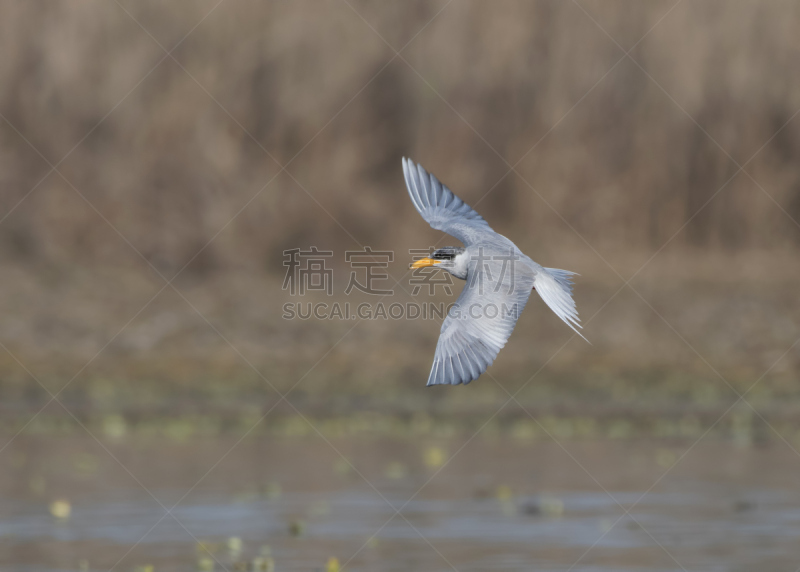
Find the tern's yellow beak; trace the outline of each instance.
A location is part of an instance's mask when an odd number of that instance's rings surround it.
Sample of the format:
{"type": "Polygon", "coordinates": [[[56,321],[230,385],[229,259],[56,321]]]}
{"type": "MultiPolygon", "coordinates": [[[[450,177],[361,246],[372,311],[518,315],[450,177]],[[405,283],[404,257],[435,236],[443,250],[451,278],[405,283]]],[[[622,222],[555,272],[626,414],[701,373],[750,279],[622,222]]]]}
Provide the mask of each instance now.
{"type": "Polygon", "coordinates": [[[441,263],[441,260],[436,260],[426,257],[414,262],[410,267],[412,269],[422,268],[426,267],[430,267],[441,263]]]}

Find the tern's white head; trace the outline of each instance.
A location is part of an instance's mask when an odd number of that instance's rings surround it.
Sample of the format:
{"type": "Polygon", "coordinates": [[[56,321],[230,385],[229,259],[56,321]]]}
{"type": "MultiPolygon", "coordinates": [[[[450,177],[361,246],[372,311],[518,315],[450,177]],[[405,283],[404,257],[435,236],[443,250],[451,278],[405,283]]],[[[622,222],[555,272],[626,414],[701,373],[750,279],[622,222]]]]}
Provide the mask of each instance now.
{"type": "Polygon", "coordinates": [[[433,252],[430,258],[424,258],[413,263],[410,268],[420,268],[433,266],[445,270],[454,276],[463,280],[467,280],[469,256],[466,252],[466,249],[461,247],[443,247],[433,252]]]}

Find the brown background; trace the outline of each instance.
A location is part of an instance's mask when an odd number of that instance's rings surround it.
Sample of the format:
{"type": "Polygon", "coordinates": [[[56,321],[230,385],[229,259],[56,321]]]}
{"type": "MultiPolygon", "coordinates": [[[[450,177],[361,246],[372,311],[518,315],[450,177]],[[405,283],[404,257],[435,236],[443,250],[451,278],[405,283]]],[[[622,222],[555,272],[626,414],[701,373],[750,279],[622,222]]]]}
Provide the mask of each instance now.
{"type": "Polygon", "coordinates": [[[798,394],[798,300],[800,229],[800,74],[800,3],[773,1],[596,2],[484,1],[369,3],[227,1],[205,18],[214,2],[122,2],[87,1],[3,3],[0,13],[0,343],[0,392],[4,414],[26,418],[49,400],[45,386],[77,412],[226,409],[274,404],[278,390],[313,411],[370,408],[471,410],[507,400],[507,389],[532,408],[724,409],[771,368],[747,397],[767,415],[787,415],[798,394]],[[436,321],[282,321],[282,250],[313,245],[334,251],[335,300],[375,301],[343,294],[349,272],[343,252],[364,245],[397,252],[389,271],[400,283],[390,301],[407,302],[409,249],[458,243],[428,228],[407,199],[399,157],[419,160],[536,261],[580,272],[575,294],[591,346],[576,338],[536,299],[488,375],[466,388],[423,388],[439,331],[436,321]]]}

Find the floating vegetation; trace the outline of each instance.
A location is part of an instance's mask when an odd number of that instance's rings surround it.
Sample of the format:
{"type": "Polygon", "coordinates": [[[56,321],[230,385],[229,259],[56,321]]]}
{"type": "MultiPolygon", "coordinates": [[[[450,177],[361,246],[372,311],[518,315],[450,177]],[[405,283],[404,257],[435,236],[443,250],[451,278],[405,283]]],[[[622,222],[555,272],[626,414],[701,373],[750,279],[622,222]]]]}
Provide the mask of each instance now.
{"type": "Polygon", "coordinates": [[[598,528],[604,533],[609,532],[615,525],[619,521],[609,518],[601,518],[598,524],[598,528]]]}
{"type": "Polygon", "coordinates": [[[127,425],[125,419],[121,415],[115,414],[108,415],[103,419],[102,426],[102,434],[109,439],[116,440],[123,438],[127,432],[127,425]]]}
{"type": "Polygon", "coordinates": [[[677,423],[672,419],[656,419],[653,425],[652,433],[657,437],[664,438],[676,437],[679,433],[679,429],[677,423]]]}
{"type": "Polygon", "coordinates": [[[503,515],[509,517],[513,516],[517,514],[517,509],[516,505],[512,502],[501,502],[500,505],[501,511],[503,515]]]}
{"type": "Polygon", "coordinates": [[[720,398],[720,392],[714,384],[704,383],[701,383],[694,385],[691,391],[692,400],[696,403],[704,405],[708,405],[717,402],[720,398]]]}
{"type": "Polygon", "coordinates": [[[88,453],[80,453],[73,458],[73,465],[78,473],[85,476],[93,475],[98,470],[99,463],[96,457],[88,453]]]}
{"type": "Polygon", "coordinates": [[[236,559],[242,551],[243,547],[243,542],[241,538],[236,536],[228,538],[226,544],[227,548],[230,553],[232,558],[236,559]]]}
{"type": "Polygon", "coordinates": [[[513,494],[511,488],[507,485],[499,485],[496,490],[495,495],[498,500],[502,502],[505,501],[509,501],[513,499],[513,494]]]}
{"type": "Polygon", "coordinates": [[[326,572],[340,572],[340,565],[338,559],[335,557],[330,557],[327,562],[326,567],[326,572]]]}
{"type": "Polygon", "coordinates": [[[199,557],[197,565],[198,571],[203,572],[213,572],[215,566],[215,562],[212,558],[208,557],[199,557]]]}
{"type": "Polygon", "coordinates": [[[747,409],[730,413],[731,419],[731,430],[734,442],[738,445],[745,446],[752,444],[754,431],[753,424],[753,414],[752,410],[747,409]]]}
{"type": "Polygon", "coordinates": [[[263,545],[260,550],[260,555],[252,560],[252,568],[253,572],[275,572],[275,562],[272,556],[271,547],[268,545],[263,545]]]}
{"type": "Polygon", "coordinates": [[[280,497],[282,493],[282,489],[280,483],[273,481],[264,485],[263,490],[263,496],[267,499],[276,499],[280,497]]]}
{"type": "Polygon", "coordinates": [[[571,419],[566,417],[546,416],[540,420],[541,425],[546,433],[550,436],[560,440],[563,439],[568,439],[572,437],[574,433],[573,423],[571,419]]]}
{"type": "Polygon", "coordinates": [[[196,553],[200,556],[209,556],[219,551],[222,545],[218,542],[214,542],[202,540],[197,543],[195,547],[196,553]]]}
{"type": "Polygon", "coordinates": [[[257,488],[251,488],[249,489],[236,492],[233,496],[233,502],[240,504],[251,503],[257,501],[261,496],[257,488]]]}
{"type": "Polygon", "coordinates": [[[322,500],[313,503],[310,507],[308,513],[310,517],[320,517],[329,515],[331,510],[329,501],[322,500]]]}
{"type": "Polygon", "coordinates": [[[45,493],[46,489],[46,482],[45,478],[41,475],[36,475],[30,478],[29,485],[29,489],[33,495],[41,497],[45,493]]]}
{"type": "MultiPolygon", "coordinates": [[[[217,414],[193,414],[158,417],[105,414],[82,421],[90,431],[110,440],[165,438],[180,445],[190,440],[231,434],[239,437],[247,430],[250,438],[266,435],[290,439],[316,438],[316,428],[326,435],[341,438],[351,437],[412,439],[427,436],[426,442],[443,442],[454,437],[475,435],[482,440],[505,439],[526,442],[552,438],[560,442],[574,440],[661,438],[696,439],[710,430],[709,437],[730,439],[744,447],[779,437],[768,426],[776,427],[781,436],[800,445],[800,412],[787,404],[771,409],[767,406],[760,410],[766,422],[745,406],[732,411],[718,422],[730,403],[721,403],[719,408],[708,407],[698,408],[683,401],[647,409],[637,402],[628,411],[610,410],[598,405],[576,402],[572,413],[560,405],[558,414],[546,413],[543,405],[525,405],[525,409],[504,408],[503,414],[487,420],[493,412],[478,411],[404,414],[390,411],[315,417],[289,413],[271,415],[254,427],[242,428],[242,417],[217,414]]],[[[41,414],[24,432],[34,435],[67,435],[84,430],[74,419],[41,414]]],[[[436,469],[445,463],[447,455],[440,447],[432,446],[422,451],[425,467],[436,469]]],[[[89,455],[72,459],[73,466],[81,474],[91,474],[97,468],[89,455]]],[[[345,459],[335,459],[332,472],[343,477],[353,470],[345,459]]],[[[11,433],[21,431],[25,424],[6,420],[3,426],[11,433]]],[[[11,467],[21,467],[26,461],[22,456],[11,454],[11,467]]]]}
{"type": "Polygon", "coordinates": [[[346,475],[352,471],[352,467],[350,463],[346,459],[339,457],[334,462],[333,470],[335,474],[342,476],[346,475]]]}
{"type": "Polygon", "coordinates": [[[520,511],[524,514],[530,516],[541,516],[542,512],[541,507],[539,503],[535,501],[525,502],[520,508],[520,511]]]}
{"type": "Polygon", "coordinates": [[[302,437],[310,434],[314,430],[303,417],[297,415],[284,419],[282,425],[283,435],[289,437],[302,437]]]}
{"type": "Polygon", "coordinates": [[[564,506],[563,502],[560,498],[550,495],[543,495],[538,498],[522,505],[521,512],[529,516],[537,516],[555,518],[561,517],[564,512],[564,506]]]}
{"type": "Polygon", "coordinates": [[[564,512],[564,503],[560,498],[549,495],[544,495],[539,500],[539,505],[541,508],[541,514],[547,517],[557,518],[562,516],[564,512]]]}
{"type": "Polygon", "coordinates": [[[633,434],[633,427],[629,421],[625,420],[616,420],[608,427],[608,437],[612,439],[623,439],[631,437],[633,434]]]}
{"type": "Polygon", "coordinates": [[[541,431],[537,423],[531,419],[520,419],[513,424],[511,430],[511,436],[518,440],[525,441],[532,440],[538,437],[541,431]]]}
{"type": "Polygon", "coordinates": [[[295,537],[299,537],[304,535],[306,530],[306,523],[302,520],[298,519],[293,521],[289,523],[288,530],[290,536],[295,537]]]}
{"type": "Polygon", "coordinates": [[[388,464],[384,472],[385,476],[390,479],[397,480],[402,479],[407,476],[408,472],[407,467],[402,463],[398,461],[393,461],[388,464]]]}
{"type": "Polygon", "coordinates": [[[513,501],[513,494],[511,488],[506,485],[499,485],[496,490],[495,495],[500,504],[501,512],[506,516],[511,516],[516,515],[517,509],[513,501]]]}
{"type": "Polygon", "coordinates": [[[672,450],[663,448],[656,451],[656,462],[660,467],[664,468],[668,468],[672,467],[675,463],[677,459],[676,454],[672,450]]]}
{"type": "Polygon", "coordinates": [[[631,517],[630,516],[631,520],[626,521],[625,527],[629,530],[634,531],[640,531],[644,530],[640,523],[631,517]]]}
{"type": "Polygon", "coordinates": [[[598,435],[598,425],[596,420],[590,417],[576,417],[573,422],[573,436],[580,438],[596,438],[598,435]]]}
{"type": "Polygon", "coordinates": [[[275,564],[274,559],[270,556],[260,556],[253,559],[252,564],[252,570],[255,572],[275,572],[275,564]]]}
{"type": "Polygon", "coordinates": [[[164,429],[164,433],[167,438],[178,443],[186,442],[189,438],[193,436],[196,428],[194,423],[189,419],[183,419],[180,418],[169,421],[164,429]]]}
{"type": "Polygon", "coordinates": [[[445,461],[445,453],[442,448],[435,446],[431,446],[426,448],[423,455],[423,459],[426,466],[433,469],[437,469],[443,465],[445,461]]]}
{"type": "Polygon", "coordinates": [[[750,512],[756,510],[757,504],[753,501],[745,499],[741,499],[733,502],[733,510],[738,513],[746,512],[750,512]]]}
{"type": "Polygon", "coordinates": [[[50,503],[49,508],[51,515],[60,520],[65,520],[69,518],[71,514],[71,505],[69,501],[64,499],[57,499],[50,503]]]}

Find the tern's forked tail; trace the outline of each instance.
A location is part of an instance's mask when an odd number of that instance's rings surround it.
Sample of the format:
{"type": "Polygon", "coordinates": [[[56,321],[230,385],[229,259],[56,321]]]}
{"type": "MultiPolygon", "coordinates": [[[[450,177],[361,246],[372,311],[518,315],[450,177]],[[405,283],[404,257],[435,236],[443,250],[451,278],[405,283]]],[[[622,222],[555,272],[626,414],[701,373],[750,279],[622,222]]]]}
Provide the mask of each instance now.
{"type": "Polygon", "coordinates": [[[582,338],[588,342],[578,329],[582,328],[575,303],[572,297],[573,286],[571,277],[577,273],[564,270],[551,268],[544,268],[535,275],[534,288],[550,309],[582,338]]]}

